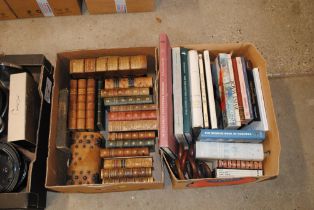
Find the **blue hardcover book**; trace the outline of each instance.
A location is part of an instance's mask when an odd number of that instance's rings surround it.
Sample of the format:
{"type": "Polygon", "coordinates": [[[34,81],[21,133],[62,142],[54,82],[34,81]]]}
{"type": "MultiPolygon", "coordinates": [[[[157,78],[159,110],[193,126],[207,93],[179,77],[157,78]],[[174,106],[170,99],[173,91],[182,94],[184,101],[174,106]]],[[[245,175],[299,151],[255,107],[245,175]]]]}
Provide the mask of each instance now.
{"type": "Polygon", "coordinates": [[[217,125],[219,129],[223,129],[223,122],[221,108],[221,104],[220,106],[221,101],[219,93],[219,91],[218,76],[216,66],[215,64],[211,64],[212,78],[213,82],[213,86],[215,102],[216,113],[217,121],[217,125]]]}
{"type": "Polygon", "coordinates": [[[245,143],[260,143],[264,141],[265,139],[265,131],[255,130],[221,130],[205,129],[201,129],[201,131],[198,137],[198,140],[204,142],[224,142],[245,143]]]}

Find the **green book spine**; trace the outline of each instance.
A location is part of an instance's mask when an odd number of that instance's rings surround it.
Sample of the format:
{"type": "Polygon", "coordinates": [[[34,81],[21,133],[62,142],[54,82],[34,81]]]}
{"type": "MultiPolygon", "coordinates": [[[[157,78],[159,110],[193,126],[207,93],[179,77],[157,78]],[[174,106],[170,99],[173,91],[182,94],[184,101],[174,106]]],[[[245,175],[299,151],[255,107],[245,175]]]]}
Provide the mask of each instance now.
{"type": "Polygon", "coordinates": [[[106,141],[106,148],[119,148],[136,147],[153,147],[155,144],[155,140],[153,139],[146,139],[142,140],[138,139],[140,140],[114,140],[106,141]]]}
{"type": "Polygon", "coordinates": [[[121,97],[116,97],[104,98],[104,104],[105,106],[122,105],[139,104],[146,104],[153,103],[153,99],[152,95],[148,95],[150,96],[139,96],[121,97]]]}
{"type": "Polygon", "coordinates": [[[103,100],[101,96],[101,90],[103,89],[104,85],[104,84],[103,80],[98,80],[97,83],[97,123],[97,127],[100,131],[104,131],[105,129],[105,121],[104,123],[105,115],[104,117],[105,112],[104,107],[103,100]]]}
{"type": "Polygon", "coordinates": [[[183,131],[185,136],[189,143],[193,142],[192,141],[192,137],[191,126],[192,128],[191,121],[191,111],[190,92],[189,72],[188,65],[188,49],[184,48],[181,48],[180,52],[181,58],[181,64],[182,76],[181,74],[182,80],[182,94],[183,122],[183,131]]]}

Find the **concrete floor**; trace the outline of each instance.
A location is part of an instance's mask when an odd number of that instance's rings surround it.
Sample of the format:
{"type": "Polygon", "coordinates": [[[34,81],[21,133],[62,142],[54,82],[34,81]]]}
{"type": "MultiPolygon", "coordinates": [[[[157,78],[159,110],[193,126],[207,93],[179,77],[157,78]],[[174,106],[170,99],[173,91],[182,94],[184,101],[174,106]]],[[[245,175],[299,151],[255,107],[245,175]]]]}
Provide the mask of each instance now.
{"type": "Polygon", "coordinates": [[[203,43],[253,42],[268,62],[268,72],[270,77],[276,76],[307,75],[303,76],[283,78],[270,78],[274,103],[281,137],[282,151],[281,158],[280,175],[277,179],[261,183],[238,186],[175,191],[171,189],[170,181],[167,175],[165,190],[96,194],[70,194],[48,193],[47,209],[185,209],[314,209],[314,179],[312,175],[314,171],[314,159],[313,144],[314,128],[312,120],[314,111],[314,76],[308,76],[314,72],[314,0],[241,0],[193,0],[159,0],[155,12],[138,14],[116,15],[87,15],[75,17],[62,17],[31,19],[7,21],[0,21],[0,50],[6,54],[43,53],[54,63],[56,58],[56,53],[68,50],[141,46],[157,46],[159,32],[167,32],[173,45],[203,43]]]}

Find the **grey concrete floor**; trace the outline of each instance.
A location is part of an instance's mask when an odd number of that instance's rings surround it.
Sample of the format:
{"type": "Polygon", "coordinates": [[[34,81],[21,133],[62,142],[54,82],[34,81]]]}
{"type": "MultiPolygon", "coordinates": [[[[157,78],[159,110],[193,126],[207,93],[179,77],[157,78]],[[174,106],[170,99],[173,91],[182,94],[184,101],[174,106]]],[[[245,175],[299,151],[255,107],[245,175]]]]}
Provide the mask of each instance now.
{"type": "MultiPolygon", "coordinates": [[[[158,0],[156,12],[120,15],[87,15],[75,17],[62,17],[16,20],[10,21],[0,21],[0,51],[7,54],[44,53],[54,64],[56,57],[56,53],[69,50],[121,47],[146,46],[157,46],[159,32],[167,32],[173,45],[201,43],[217,43],[250,42],[254,43],[268,62],[268,70],[269,76],[278,76],[301,75],[314,73],[314,0],[308,0],[197,0],[158,0]]],[[[314,157],[313,146],[314,127],[313,123],[314,103],[314,76],[305,76],[270,79],[273,97],[281,138],[282,149],[280,175],[277,179],[265,182],[240,186],[185,190],[172,190],[167,175],[165,190],[96,194],[64,194],[48,192],[47,209],[182,209],[314,209],[314,179],[312,175],[314,171],[314,157]]]]}

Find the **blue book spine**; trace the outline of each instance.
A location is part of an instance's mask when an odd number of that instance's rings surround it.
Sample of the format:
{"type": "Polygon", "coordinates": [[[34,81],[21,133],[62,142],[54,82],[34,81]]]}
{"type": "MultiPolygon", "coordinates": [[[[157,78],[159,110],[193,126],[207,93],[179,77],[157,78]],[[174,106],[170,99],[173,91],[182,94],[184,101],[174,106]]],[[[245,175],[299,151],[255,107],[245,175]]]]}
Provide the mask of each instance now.
{"type": "Polygon", "coordinates": [[[232,142],[237,143],[235,142],[242,143],[260,143],[264,141],[265,139],[265,131],[255,130],[219,130],[205,129],[201,129],[201,131],[198,137],[198,140],[202,142],[232,142]]]}
{"type": "Polygon", "coordinates": [[[242,67],[243,74],[246,88],[247,96],[248,98],[249,110],[251,118],[252,120],[253,118],[253,110],[251,100],[250,91],[248,79],[247,74],[246,63],[244,57],[241,57],[242,67]]]}
{"type": "Polygon", "coordinates": [[[223,122],[221,108],[221,104],[220,106],[221,101],[220,97],[219,88],[217,72],[217,69],[215,64],[211,64],[212,77],[213,83],[214,96],[215,100],[215,104],[217,120],[217,124],[218,128],[223,129],[223,122]]]}

